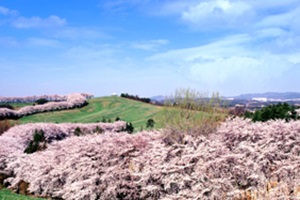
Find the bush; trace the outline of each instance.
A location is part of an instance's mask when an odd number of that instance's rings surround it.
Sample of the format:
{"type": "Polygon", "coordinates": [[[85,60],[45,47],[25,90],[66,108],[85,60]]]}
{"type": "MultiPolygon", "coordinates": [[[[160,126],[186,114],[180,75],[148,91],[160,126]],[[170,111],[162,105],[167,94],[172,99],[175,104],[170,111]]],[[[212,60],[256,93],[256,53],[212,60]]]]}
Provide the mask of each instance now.
{"type": "Polygon", "coordinates": [[[149,98],[143,98],[145,97],[141,98],[140,97],[136,95],[132,95],[125,93],[121,93],[120,97],[121,95],[121,97],[130,99],[143,102],[146,103],[151,103],[151,99],[149,98]]]}
{"type": "Polygon", "coordinates": [[[39,105],[44,105],[42,104],[48,103],[48,100],[44,98],[41,98],[35,101],[35,103],[39,105]]]}
{"type": "Polygon", "coordinates": [[[24,153],[31,154],[41,149],[44,149],[45,147],[46,146],[40,144],[45,141],[44,131],[42,130],[35,130],[33,137],[33,140],[31,141],[30,142],[24,151],[24,153]]]}
{"type": "Polygon", "coordinates": [[[148,119],[147,121],[146,128],[150,128],[150,129],[154,128],[155,122],[153,119],[148,119]]]}
{"type": "Polygon", "coordinates": [[[96,133],[100,134],[104,132],[104,131],[101,127],[97,126],[96,127],[94,131],[94,133],[96,133]]]}
{"type": "Polygon", "coordinates": [[[175,95],[170,97],[169,99],[165,101],[164,117],[165,131],[164,140],[168,143],[182,143],[185,135],[197,136],[202,135],[207,135],[215,131],[219,123],[226,118],[226,114],[225,110],[220,107],[221,102],[218,93],[214,94],[209,98],[207,93],[200,93],[194,90],[188,89],[180,89],[175,91],[175,95]]]}
{"type": "Polygon", "coordinates": [[[12,105],[8,104],[2,104],[1,103],[0,108],[7,108],[13,110],[14,110],[14,107],[12,105]]]}
{"type": "Polygon", "coordinates": [[[295,120],[299,119],[299,117],[294,106],[290,106],[289,104],[285,103],[279,103],[275,105],[270,105],[260,110],[255,111],[255,113],[251,115],[252,114],[246,113],[248,114],[244,116],[250,118],[255,122],[260,121],[265,122],[269,120],[283,119],[286,121],[295,120]]]}
{"type": "Polygon", "coordinates": [[[1,120],[0,123],[0,135],[5,132],[14,125],[8,120],[1,120]]]}
{"type": "Polygon", "coordinates": [[[127,121],[126,124],[125,129],[124,127],[120,130],[116,132],[125,132],[130,133],[130,134],[134,132],[134,128],[131,122],[128,123],[127,121]]]}
{"type": "Polygon", "coordinates": [[[82,135],[82,132],[80,128],[78,127],[76,127],[74,131],[74,133],[77,137],[78,136],[82,135]]]}
{"type": "Polygon", "coordinates": [[[131,122],[127,123],[126,122],[126,126],[125,131],[129,133],[133,133],[134,129],[134,128],[131,122]]]}

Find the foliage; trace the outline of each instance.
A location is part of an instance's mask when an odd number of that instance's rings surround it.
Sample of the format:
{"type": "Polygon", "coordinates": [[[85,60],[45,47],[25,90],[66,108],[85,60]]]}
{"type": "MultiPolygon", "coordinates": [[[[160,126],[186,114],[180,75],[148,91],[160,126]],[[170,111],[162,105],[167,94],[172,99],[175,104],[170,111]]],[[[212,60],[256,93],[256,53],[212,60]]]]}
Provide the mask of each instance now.
{"type": "Polygon", "coordinates": [[[131,122],[134,126],[136,130],[140,130],[140,127],[145,125],[148,119],[151,118],[156,121],[155,127],[160,129],[163,125],[162,120],[162,113],[163,107],[156,106],[136,101],[132,101],[125,98],[121,98],[116,96],[111,96],[107,97],[95,98],[88,100],[89,104],[79,109],[64,110],[57,112],[47,112],[23,117],[18,120],[20,123],[43,122],[51,122],[66,123],[70,122],[91,123],[98,121],[102,121],[103,117],[105,117],[106,123],[108,119],[114,120],[118,117],[124,121],[131,122]]]}
{"type": "MultiPolygon", "coordinates": [[[[99,199],[189,199],[251,199],[255,200],[264,199],[300,199],[300,170],[299,166],[300,121],[291,121],[287,123],[281,120],[262,123],[236,118],[222,123],[215,132],[207,136],[193,137],[187,134],[182,144],[166,145],[162,140],[159,132],[142,132],[138,134],[110,133],[93,135],[89,134],[81,137],[73,137],[71,133],[77,126],[84,130],[82,126],[75,125],[72,129],[64,129],[70,131],[70,136],[63,140],[49,143],[47,149],[38,153],[29,155],[21,153],[24,149],[23,142],[27,140],[29,125],[18,126],[11,129],[0,137],[0,146],[5,146],[0,153],[0,170],[12,171],[13,176],[6,180],[11,189],[17,190],[19,181],[23,180],[30,183],[28,190],[37,196],[49,196],[55,199],[61,198],[70,200],[99,199]]],[[[56,126],[48,125],[45,129],[46,139],[54,134],[63,131],[56,126]]],[[[36,130],[35,125],[30,125],[36,130]]]]}
{"type": "MultiPolygon", "coordinates": [[[[29,105],[34,102],[38,99],[46,99],[50,101],[57,101],[55,102],[62,101],[67,101],[68,97],[68,94],[67,96],[63,95],[59,95],[55,94],[54,95],[50,95],[34,96],[16,97],[1,97],[0,95],[0,103],[5,103],[18,104],[23,104],[23,105],[27,104],[29,105]]],[[[79,94],[83,96],[87,99],[89,99],[93,97],[93,95],[91,94],[85,93],[81,93],[79,94]]]]}
{"type": "Polygon", "coordinates": [[[184,137],[187,135],[197,136],[202,135],[207,135],[215,131],[220,121],[225,119],[226,115],[224,111],[220,107],[221,102],[218,93],[213,93],[211,97],[209,98],[208,94],[198,92],[194,90],[188,89],[177,89],[175,94],[165,101],[164,117],[164,121],[166,128],[165,133],[165,138],[167,143],[172,143],[177,142],[182,143],[184,137]]]}
{"type": "Polygon", "coordinates": [[[0,189],[0,200],[46,200],[41,198],[36,198],[22,195],[16,194],[11,191],[7,189],[0,189]]]}
{"type": "Polygon", "coordinates": [[[155,121],[152,119],[148,119],[147,121],[146,128],[153,129],[155,124],[155,121]]]}
{"type": "Polygon", "coordinates": [[[125,93],[121,93],[120,97],[121,95],[121,97],[130,99],[143,102],[146,103],[150,103],[151,101],[151,99],[149,98],[141,98],[137,95],[132,95],[125,93]]]}
{"type": "Polygon", "coordinates": [[[41,149],[44,149],[45,147],[45,143],[44,143],[45,141],[44,131],[42,130],[35,130],[34,133],[32,142],[31,140],[28,145],[24,151],[24,153],[31,154],[41,149]],[[42,142],[43,144],[41,144],[42,142]]]}
{"type": "Polygon", "coordinates": [[[29,106],[23,107],[19,110],[15,111],[10,109],[4,108],[0,108],[0,120],[3,119],[17,119],[21,117],[38,113],[51,111],[58,110],[62,110],[74,108],[78,108],[87,105],[86,97],[85,97],[81,94],[72,94],[67,97],[67,101],[63,102],[51,102],[41,105],[33,106],[29,106]]]}
{"type": "Polygon", "coordinates": [[[39,105],[42,105],[49,102],[48,100],[44,98],[41,98],[35,101],[35,103],[39,105]]]}
{"type": "Polygon", "coordinates": [[[134,132],[134,128],[131,122],[128,123],[127,122],[125,128],[123,128],[118,132],[122,132],[133,133],[134,132]]]}
{"type": "Polygon", "coordinates": [[[5,148],[0,148],[0,171],[4,169],[8,161],[4,155],[12,155],[23,154],[25,149],[32,140],[35,130],[43,130],[45,139],[45,142],[47,146],[54,141],[59,141],[75,135],[74,132],[77,127],[78,127],[83,131],[84,135],[89,135],[92,133],[96,133],[97,129],[100,131],[97,133],[108,132],[116,132],[120,130],[126,126],[125,122],[121,121],[109,124],[107,123],[93,123],[89,124],[71,123],[63,123],[59,124],[49,123],[33,123],[15,126],[11,128],[6,132],[1,135],[0,140],[0,144],[5,146],[5,148]]]}
{"type": "Polygon", "coordinates": [[[279,103],[277,104],[268,106],[259,110],[255,111],[254,114],[248,113],[245,114],[245,117],[248,117],[252,119],[252,121],[256,122],[259,121],[265,122],[269,120],[283,119],[287,121],[299,119],[299,117],[294,106],[290,106],[289,104],[285,103],[279,103]]]}
{"type": "Polygon", "coordinates": [[[94,133],[98,133],[99,134],[104,132],[104,129],[100,128],[102,127],[96,126],[95,131],[94,129],[94,133]]]}
{"type": "Polygon", "coordinates": [[[79,136],[83,133],[82,132],[80,128],[78,127],[76,127],[74,131],[74,135],[79,136]]]}
{"type": "Polygon", "coordinates": [[[8,120],[0,120],[0,135],[6,131],[14,125],[8,120]]]}
{"type": "Polygon", "coordinates": [[[12,105],[8,104],[0,104],[0,108],[5,108],[9,109],[14,110],[14,107],[12,105]]]}

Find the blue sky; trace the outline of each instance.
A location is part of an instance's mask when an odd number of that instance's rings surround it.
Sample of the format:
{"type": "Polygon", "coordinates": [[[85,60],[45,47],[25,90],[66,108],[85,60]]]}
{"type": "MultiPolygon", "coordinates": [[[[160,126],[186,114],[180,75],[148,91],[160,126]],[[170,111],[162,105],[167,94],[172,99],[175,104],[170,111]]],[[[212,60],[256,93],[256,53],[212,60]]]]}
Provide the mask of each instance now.
{"type": "Polygon", "coordinates": [[[230,96],[245,93],[274,91],[279,92],[291,91],[300,92],[300,0],[287,0],[281,1],[267,0],[263,1],[243,0],[93,0],[84,1],[64,0],[59,1],[47,0],[0,0],[0,96],[18,96],[48,94],[67,94],[75,92],[88,92],[98,96],[102,96],[124,92],[141,96],[167,95],[179,88],[191,88],[204,92],[218,91],[222,95],[230,96]]]}

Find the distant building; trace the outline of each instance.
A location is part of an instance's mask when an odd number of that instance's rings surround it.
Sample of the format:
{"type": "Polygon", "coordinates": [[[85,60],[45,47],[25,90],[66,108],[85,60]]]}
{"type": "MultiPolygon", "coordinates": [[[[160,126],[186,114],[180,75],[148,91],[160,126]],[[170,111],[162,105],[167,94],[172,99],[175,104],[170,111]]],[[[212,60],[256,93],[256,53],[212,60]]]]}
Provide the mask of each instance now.
{"type": "Polygon", "coordinates": [[[252,98],[252,100],[256,101],[267,102],[267,98],[262,97],[260,98],[252,98]]]}

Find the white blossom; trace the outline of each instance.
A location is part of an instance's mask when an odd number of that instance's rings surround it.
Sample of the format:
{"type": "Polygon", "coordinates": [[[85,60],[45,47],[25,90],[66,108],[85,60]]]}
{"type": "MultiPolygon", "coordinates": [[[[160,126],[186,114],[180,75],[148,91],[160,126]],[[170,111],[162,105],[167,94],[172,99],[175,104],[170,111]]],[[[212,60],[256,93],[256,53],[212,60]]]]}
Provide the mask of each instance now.
{"type": "Polygon", "coordinates": [[[186,136],[183,144],[166,145],[163,141],[160,132],[142,132],[132,135],[125,133],[113,133],[117,129],[111,128],[124,126],[124,122],[120,124],[101,124],[102,129],[106,128],[111,131],[103,134],[86,134],[80,137],[74,136],[74,130],[78,126],[86,133],[93,130],[97,124],[80,125],[76,124],[66,124],[62,125],[50,124],[32,124],[17,126],[0,136],[0,170],[12,171],[14,175],[4,181],[11,184],[10,188],[16,189],[21,180],[30,184],[29,189],[34,195],[71,200],[76,199],[193,199],[229,199],[240,198],[248,191],[258,199],[299,199],[298,192],[300,180],[300,121],[292,121],[288,123],[281,121],[274,121],[253,123],[249,120],[244,120],[237,118],[223,123],[215,133],[207,137],[198,137],[186,136]],[[34,129],[44,129],[48,143],[45,150],[30,154],[23,154],[24,147],[31,137],[34,129]],[[57,135],[63,135],[67,136],[62,140],[53,139],[57,135]]]}

